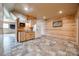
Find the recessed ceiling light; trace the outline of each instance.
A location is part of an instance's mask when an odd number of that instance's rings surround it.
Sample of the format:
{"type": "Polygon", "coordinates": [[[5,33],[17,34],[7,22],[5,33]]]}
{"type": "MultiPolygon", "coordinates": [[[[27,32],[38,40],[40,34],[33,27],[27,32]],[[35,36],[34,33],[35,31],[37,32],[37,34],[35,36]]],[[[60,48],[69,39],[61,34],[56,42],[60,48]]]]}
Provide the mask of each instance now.
{"type": "Polygon", "coordinates": [[[31,8],[26,7],[23,9],[27,12],[32,12],[34,10],[31,8]]]}
{"type": "Polygon", "coordinates": [[[59,13],[60,14],[62,14],[64,12],[60,10],[59,13]]]}
{"type": "Polygon", "coordinates": [[[27,7],[25,8],[23,9],[27,11],[30,9],[27,7]]]}

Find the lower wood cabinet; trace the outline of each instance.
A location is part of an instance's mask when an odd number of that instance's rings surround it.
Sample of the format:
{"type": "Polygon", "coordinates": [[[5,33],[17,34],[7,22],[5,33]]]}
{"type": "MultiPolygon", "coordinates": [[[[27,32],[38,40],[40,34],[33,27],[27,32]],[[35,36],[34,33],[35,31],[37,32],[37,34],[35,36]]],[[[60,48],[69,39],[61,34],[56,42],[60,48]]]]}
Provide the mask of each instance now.
{"type": "Polygon", "coordinates": [[[19,32],[19,36],[18,37],[20,38],[18,38],[20,42],[21,42],[33,39],[35,38],[35,32],[19,32]]]}

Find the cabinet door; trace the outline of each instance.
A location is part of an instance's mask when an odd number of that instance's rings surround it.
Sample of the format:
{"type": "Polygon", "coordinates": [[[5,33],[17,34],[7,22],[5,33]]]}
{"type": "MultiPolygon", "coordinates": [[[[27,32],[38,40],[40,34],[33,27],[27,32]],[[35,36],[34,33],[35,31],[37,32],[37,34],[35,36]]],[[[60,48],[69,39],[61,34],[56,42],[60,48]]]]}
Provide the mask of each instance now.
{"type": "Polygon", "coordinates": [[[33,31],[31,34],[30,32],[31,38],[35,38],[35,33],[33,31]]]}
{"type": "Polygon", "coordinates": [[[34,38],[35,38],[35,34],[31,32],[32,33],[28,32],[30,33],[26,33],[26,40],[30,40],[34,38]]]}
{"type": "Polygon", "coordinates": [[[26,36],[26,40],[30,40],[31,39],[31,35],[28,33],[27,32],[25,38],[26,36]]]}
{"type": "Polygon", "coordinates": [[[19,35],[20,39],[19,37],[20,41],[20,42],[25,41],[25,32],[20,32],[19,35]]]}

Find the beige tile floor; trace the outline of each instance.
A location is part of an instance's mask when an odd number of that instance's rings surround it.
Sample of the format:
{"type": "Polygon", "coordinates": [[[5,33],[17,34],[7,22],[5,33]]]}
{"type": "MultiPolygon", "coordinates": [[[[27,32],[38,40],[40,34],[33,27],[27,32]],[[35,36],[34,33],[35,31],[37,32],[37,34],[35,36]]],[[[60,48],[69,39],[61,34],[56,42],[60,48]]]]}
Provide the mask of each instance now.
{"type": "Polygon", "coordinates": [[[46,36],[36,39],[28,41],[21,43],[19,43],[17,42],[14,34],[10,35],[6,34],[8,35],[4,35],[4,55],[7,56],[77,56],[79,54],[78,49],[78,47],[72,43],[68,41],[63,39],[59,39],[52,37],[46,36]]]}

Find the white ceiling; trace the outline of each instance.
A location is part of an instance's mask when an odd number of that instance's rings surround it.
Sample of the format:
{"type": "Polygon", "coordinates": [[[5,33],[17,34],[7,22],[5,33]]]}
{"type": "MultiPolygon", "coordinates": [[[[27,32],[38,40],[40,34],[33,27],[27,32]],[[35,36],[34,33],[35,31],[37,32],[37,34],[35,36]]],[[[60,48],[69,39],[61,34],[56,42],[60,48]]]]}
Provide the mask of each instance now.
{"type": "Polygon", "coordinates": [[[7,4],[3,5],[9,10],[11,10],[15,9],[15,10],[24,14],[31,14],[37,17],[43,16],[41,17],[46,16],[48,18],[54,17],[57,16],[61,16],[68,15],[75,14],[77,10],[77,8],[79,5],[74,3],[75,4],[70,4],[62,3],[64,4],[59,3],[55,4],[57,3],[32,3],[24,4],[18,3],[20,4],[7,4]],[[28,12],[23,9],[26,7],[32,8],[31,12],[28,12]],[[57,13],[61,10],[64,12],[61,14],[57,13]]]}

